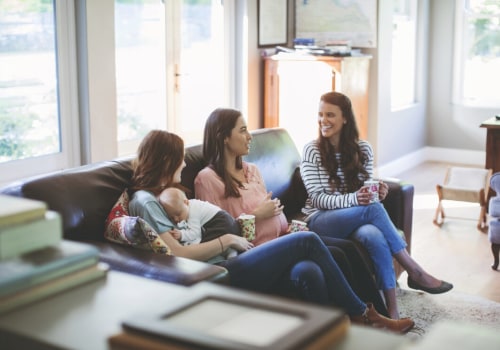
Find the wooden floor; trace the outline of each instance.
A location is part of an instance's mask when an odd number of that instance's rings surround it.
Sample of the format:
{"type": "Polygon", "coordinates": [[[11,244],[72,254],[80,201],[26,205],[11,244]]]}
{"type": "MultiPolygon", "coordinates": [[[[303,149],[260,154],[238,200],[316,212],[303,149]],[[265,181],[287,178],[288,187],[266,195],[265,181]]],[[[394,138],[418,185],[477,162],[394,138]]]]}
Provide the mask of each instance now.
{"type": "MultiPolygon", "coordinates": [[[[432,223],[438,201],[436,190],[436,185],[442,183],[447,167],[455,164],[450,164],[427,162],[396,176],[402,180],[411,183],[415,186],[414,213],[412,247],[411,255],[428,271],[437,277],[453,283],[455,291],[481,296],[500,303],[500,271],[491,270],[493,259],[487,235],[477,230],[476,226],[480,210],[478,204],[452,201],[443,201],[446,217],[441,229],[432,223]]],[[[401,287],[407,287],[406,282],[407,276],[404,272],[398,281],[401,287]]]]}

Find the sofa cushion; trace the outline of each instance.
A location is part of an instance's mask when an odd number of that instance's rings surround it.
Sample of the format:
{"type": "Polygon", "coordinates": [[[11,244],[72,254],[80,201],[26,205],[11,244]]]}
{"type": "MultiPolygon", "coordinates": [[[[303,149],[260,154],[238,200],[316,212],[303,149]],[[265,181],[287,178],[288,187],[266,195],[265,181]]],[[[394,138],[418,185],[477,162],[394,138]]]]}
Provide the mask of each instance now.
{"type": "Polygon", "coordinates": [[[129,188],[132,174],[131,157],[107,161],[82,166],[31,178],[10,185],[3,189],[1,193],[40,200],[46,202],[49,208],[60,213],[63,220],[63,226],[64,238],[73,240],[86,241],[105,241],[103,234],[106,217],[124,188],[129,188]]]}
{"type": "Polygon", "coordinates": [[[105,225],[104,237],[109,241],[120,244],[129,245],[133,247],[147,250],[151,250],[157,253],[164,254],[170,254],[170,249],[159,236],[157,232],[142,218],[129,216],[128,208],[129,200],[128,190],[126,188],[120,196],[108,215],[105,225]]]}
{"type": "Polygon", "coordinates": [[[244,157],[245,161],[256,164],[260,171],[265,182],[267,189],[273,193],[273,197],[278,197],[285,206],[284,212],[288,219],[298,218],[301,219],[300,212],[308,196],[300,176],[299,167],[301,158],[293,140],[285,129],[279,128],[271,128],[252,131],[252,140],[250,153],[244,157]]]}

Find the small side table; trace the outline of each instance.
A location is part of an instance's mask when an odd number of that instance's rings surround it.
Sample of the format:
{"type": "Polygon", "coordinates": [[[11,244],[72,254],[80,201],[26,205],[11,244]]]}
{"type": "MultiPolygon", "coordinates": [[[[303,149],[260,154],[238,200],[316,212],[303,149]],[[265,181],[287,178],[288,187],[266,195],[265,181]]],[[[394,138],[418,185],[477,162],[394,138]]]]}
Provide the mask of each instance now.
{"type": "MultiPolygon", "coordinates": [[[[500,121],[494,117],[484,121],[480,126],[487,129],[486,144],[486,152],[485,169],[492,169],[492,173],[500,172],[500,121]]],[[[490,188],[487,198],[487,204],[490,198],[495,195],[495,192],[490,188]]]]}

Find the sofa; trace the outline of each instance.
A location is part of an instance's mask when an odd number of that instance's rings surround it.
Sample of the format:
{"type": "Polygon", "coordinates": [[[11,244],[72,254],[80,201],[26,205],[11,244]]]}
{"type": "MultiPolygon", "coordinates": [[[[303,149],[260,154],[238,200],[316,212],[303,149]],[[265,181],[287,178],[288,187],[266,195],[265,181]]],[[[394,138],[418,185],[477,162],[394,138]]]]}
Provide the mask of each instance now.
{"type": "MultiPolygon", "coordinates": [[[[100,259],[109,265],[111,269],[158,280],[188,286],[204,280],[226,283],[228,279],[227,270],[218,266],[183,258],[156,253],[110,242],[104,238],[105,222],[111,209],[124,190],[130,186],[132,171],[132,156],[82,166],[17,181],[1,188],[0,193],[4,194],[41,200],[47,203],[49,208],[60,213],[63,220],[63,237],[68,240],[83,241],[96,246],[100,252],[100,259]]],[[[279,197],[288,218],[301,218],[300,211],[306,199],[306,192],[299,173],[300,155],[287,130],[280,128],[252,130],[253,139],[250,153],[244,160],[257,164],[266,182],[268,189],[273,192],[273,197],[279,197]]],[[[384,203],[394,224],[403,232],[410,251],[411,246],[413,199],[413,186],[394,179],[386,181],[391,189],[384,203]]],[[[189,190],[188,197],[194,197],[194,177],[205,165],[202,155],[202,145],[186,146],[185,157],[186,166],[182,173],[182,184],[189,190]]]]}

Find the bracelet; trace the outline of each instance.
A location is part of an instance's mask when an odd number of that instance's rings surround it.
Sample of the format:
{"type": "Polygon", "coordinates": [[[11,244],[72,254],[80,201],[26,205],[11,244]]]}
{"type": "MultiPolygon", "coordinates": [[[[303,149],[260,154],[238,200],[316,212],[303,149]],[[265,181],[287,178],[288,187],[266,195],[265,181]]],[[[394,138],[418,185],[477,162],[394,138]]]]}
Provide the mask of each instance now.
{"type": "Polygon", "coordinates": [[[220,244],[221,250],[221,255],[224,251],[224,249],[223,244],[220,237],[218,237],[218,240],[220,244]]]}

